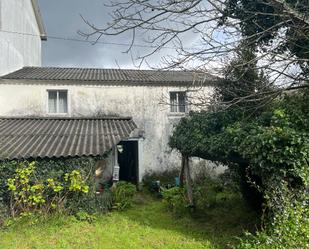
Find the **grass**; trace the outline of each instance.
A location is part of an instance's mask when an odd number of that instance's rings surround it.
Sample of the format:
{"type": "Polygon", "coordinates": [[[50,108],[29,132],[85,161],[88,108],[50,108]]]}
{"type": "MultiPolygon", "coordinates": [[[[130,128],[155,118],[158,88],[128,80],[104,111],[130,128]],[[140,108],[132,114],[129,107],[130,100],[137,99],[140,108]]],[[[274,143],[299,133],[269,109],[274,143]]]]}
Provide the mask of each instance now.
{"type": "Polygon", "coordinates": [[[205,215],[193,218],[188,216],[181,218],[177,218],[167,211],[161,201],[153,199],[147,196],[140,196],[135,207],[129,210],[120,212],[112,212],[108,214],[100,216],[92,223],[78,221],[73,217],[61,216],[57,216],[43,220],[31,226],[28,222],[17,222],[7,229],[0,231],[0,249],[15,249],[19,248],[28,249],[47,249],[51,248],[56,249],[124,249],[135,248],[133,249],[162,248],[169,249],[230,248],[227,244],[233,244],[237,242],[236,236],[241,236],[243,230],[251,229],[254,225],[255,215],[242,205],[236,205],[232,208],[213,208],[205,215]]]}

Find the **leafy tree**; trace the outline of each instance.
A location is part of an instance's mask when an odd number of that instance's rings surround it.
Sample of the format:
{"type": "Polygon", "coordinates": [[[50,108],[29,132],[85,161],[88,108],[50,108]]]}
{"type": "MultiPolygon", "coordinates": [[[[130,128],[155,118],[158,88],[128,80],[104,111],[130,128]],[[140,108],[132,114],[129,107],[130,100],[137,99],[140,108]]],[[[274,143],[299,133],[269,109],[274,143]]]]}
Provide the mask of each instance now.
{"type": "Polygon", "coordinates": [[[192,113],[190,117],[181,120],[170,139],[170,146],[191,156],[197,156],[205,159],[218,161],[235,167],[235,163],[238,169],[246,169],[248,173],[258,176],[262,183],[256,187],[266,189],[272,184],[283,179],[287,182],[292,189],[301,187],[308,186],[308,181],[309,169],[308,165],[309,149],[309,134],[308,129],[309,125],[309,114],[307,110],[308,95],[305,91],[304,93],[295,93],[276,100],[271,106],[260,115],[249,120],[237,120],[234,112],[227,111],[218,113],[192,113]]]}
{"type": "Polygon", "coordinates": [[[309,4],[308,0],[262,0],[258,1],[252,0],[227,0],[225,6],[224,13],[222,17],[222,25],[229,18],[238,19],[242,35],[252,44],[263,46],[273,45],[273,44],[280,36],[283,38],[275,48],[273,52],[281,53],[288,52],[300,60],[296,60],[302,68],[304,73],[308,76],[309,42],[308,44],[309,32],[309,4]]]}
{"type": "Polygon", "coordinates": [[[259,113],[257,110],[262,109],[269,99],[269,97],[272,93],[274,97],[278,95],[273,91],[274,87],[258,68],[254,48],[246,46],[246,44],[241,44],[239,48],[237,55],[227,66],[224,71],[224,79],[218,82],[215,86],[214,103],[220,108],[224,108],[241,109],[246,114],[251,114],[256,111],[255,116],[259,113]],[[267,96],[263,96],[265,92],[269,92],[267,96]],[[262,95],[258,95],[261,91],[262,95]]]}

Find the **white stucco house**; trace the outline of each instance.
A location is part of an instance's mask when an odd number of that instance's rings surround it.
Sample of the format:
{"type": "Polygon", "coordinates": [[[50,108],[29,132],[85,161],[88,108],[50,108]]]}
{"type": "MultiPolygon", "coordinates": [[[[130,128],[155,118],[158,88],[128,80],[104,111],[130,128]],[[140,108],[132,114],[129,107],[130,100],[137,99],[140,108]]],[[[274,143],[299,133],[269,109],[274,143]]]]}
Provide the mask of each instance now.
{"type": "MultiPolygon", "coordinates": [[[[4,120],[2,126],[6,126],[5,119],[20,118],[40,118],[45,120],[90,119],[98,119],[106,117],[130,117],[135,124],[134,128],[125,136],[115,140],[114,147],[118,144],[118,150],[114,148],[113,155],[114,159],[110,161],[112,168],[116,164],[120,164],[120,176],[124,180],[140,181],[147,171],[163,171],[180,165],[180,157],[168,147],[168,140],[174,125],[192,109],[187,100],[192,99],[199,94],[203,94],[204,98],[212,93],[212,83],[215,79],[210,76],[202,83],[196,80],[196,75],[191,72],[169,71],[135,70],[107,69],[72,68],[58,68],[26,67],[0,78],[0,138],[1,136],[1,116],[4,120]],[[121,169],[129,166],[135,168],[130,170],[132,175],[122,176],[121,169]]],[[[55,136],[60,135],[68,135],[63,129],[56,132],[52,130],[45,130],[46,134],[55,136]]],[[[28,133],[37,138],[41,135],[38,129],[29,130],[25,128],[24,136],[28,133]]],[[[8,145],[0,142],[0,156],[5,152],[8,145]]],[[[33,151],[29,150],[26,154],[21,153],[20,158],[35,156],[33,151]]],[[[85,136],[92,134],[91,129],[83,132],[76,132],[76,135],[85,136]]],[[[8,153],[8,158],[14,158],[19,150],[13,154],[8,153]]],[[[53,156],[65,156],[65,154],[57,153],[53,156]]],[[[2,133],[6,138],[9,134],[2,133]]],[[[18,129],[24,129],[23,125],[18,129]]],[[[71,130],[69,134],[76,131],[71,130]]]]}
{"type": "MultiPolygon", "coordinates": [[[[107,155],[108,169],[117,179],[135,182],[140,182],[147,171],[162,171],[180,166],[180,156],[176,152],[172,152],[168,146],[168,140],[174,125],[194,107],[191,103],[198,99],[206,99],[212,94],[215,77],[199,73],[178,71],[132,70],[113,69],[41,67],[41,41],[46,39],[44,27],[36,0],[0,0],[0,29],[9,32],[0,32],[0,111],[0,160],[39,158],[54,158],[82,156],[98,156],[107,155]],[[19,35],[23,33],[35,35],[19,35]],[[14,14],[14,18],[9,17],[14,14]]],[[[194,163],[206,163],[201,160],[194,163]]]]}
{"type": "Polygon", "coordinates": [[[46,34],[38,5],[37,0],[1,0],[0,5],[0,76],[12,72],[25,66],[41,66],[41,41],[46,39],[46,34]]]}

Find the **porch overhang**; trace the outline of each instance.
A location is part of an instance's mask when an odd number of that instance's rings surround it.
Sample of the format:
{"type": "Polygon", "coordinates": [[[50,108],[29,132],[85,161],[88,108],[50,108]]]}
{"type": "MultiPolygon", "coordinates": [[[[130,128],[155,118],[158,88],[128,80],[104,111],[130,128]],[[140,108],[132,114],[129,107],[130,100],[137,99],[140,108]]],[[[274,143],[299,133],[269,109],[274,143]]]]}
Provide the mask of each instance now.
{"type": "Polygon", "coordinates": [[[130,135],[137,127],[131,117],[126,117],[72,118],[56,118],[34,117],[8,117],[0,118],[0,160],[47,158],[76,157],[87,156],[102,156],[122,140],[130,137],[130,135]]]}

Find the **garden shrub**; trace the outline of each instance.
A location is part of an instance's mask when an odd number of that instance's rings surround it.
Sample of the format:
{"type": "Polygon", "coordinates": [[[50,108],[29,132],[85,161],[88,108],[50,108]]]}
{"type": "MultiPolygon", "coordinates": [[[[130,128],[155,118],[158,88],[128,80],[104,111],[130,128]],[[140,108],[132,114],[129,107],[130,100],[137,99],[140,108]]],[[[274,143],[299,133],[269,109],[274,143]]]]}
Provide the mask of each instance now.
{"type": "Polygon", "coordinates": [[[156,186],[154,186],[154,182],[158,181],[160,182],[160,186],[164,188],[170,188],[175,186],[175,177],[178,177],[180,172],[179,173],[179,169],[170,169],[163,171],[159,172],[153,171],[155,172],[150,171],[146,172],[146,173],[143,178],[143,185],[151,192],[157,192],[156,186]]]}
{"type": "Polygon", "coordinates": [[[263,207],[264,200],[263,195],[263,191],[256,187],[258,186],[262,186],[262,178],[257,175],[253,174],[248,165],[240,165],[230,164],[229,169],[234,172],[235,180],[235,182],[237,182],[239,190],[247,204],[256,211],[261,212],[263,207]]]}
{"type": "Polygon", "coordinates": [[[216,178],[206,177],[203,181],[198,183],[194,186],[194,190],[195,204],[198,210],[207,212],[207,208],[213,208],[218,206],[223,207],[230,207],[234,202],[239,200],[239,194],[235,190],[234,184],[230,183],[225,185],[221,178],[216,178]]]}
{"type": "Polygon", "coordinates": [[[266,222],[265,227],[254,235],[250,233],[246,233],[246,237],[240,240],[239,245],[235,248],[240,249],[304,249],[309,248],[309,196],[308,189],[297,193],[291,192],[285,182],[281,182],[274,188],[268,190],[267,196],[268,208],[270,205],[275,212],[270,216],[266,222]]]}
{"type": "MultiPolygon", "coordinates": [[[[248,235],[247,239],[242,240],[239,247],[247,249],[252,248],[279,248],[308,248],[309,237],[308,232],[308,200],[304,201],[301,195],[308,195],[309,177],[309,114],[308,109],[309,93],[307,89],[303,91],[287,94],[276,99],[265,108],[257,115],[243,116],[246,114],[238,109],[230,109],[220,112],[207,112],[193,113],[187,118],[182,120],[176,128],[169,142],[170,146],[190,156],[198,156],[202,158],[223,163],[238,175],[240,190],[252,206],[264,208],[263,222],[265,226],[255,235],[248,235]]],[[[205,200],[197,198],[197,202],[216,203],[218,195],[214,194],[211,196],[205,196],[205,200]]]]}
{"type": "Polygon", "coordinates": [[[40,211],[44,213],[49,213],[55,210],[65,209],[66,204],[70,202],[76,195],[79,197],[89,192],[89,187],[85,182],[85,180],[78,169],[69,173],[65,173],[61,179],[57,180],[51,178],[39,180],[36,176],[36,161],[30,162],[21,162],[18,166],[13,177],[8,179],[7,182],[8,189],[11,191],[10,210],[13,217],[20,214],[40,211]]]}
{"type": "Polygon", "coordinates": [[[92,214],[90,214],[84,211],[80,211],[76,213],[75,216],[78,221],[85,221],[91,223],[96,220],[96,216],[92,214]]]}
{"type": "MultiPolygon", "coordinates": [[[[89,190],[87,194],[83,193],[77,194],[69,194],[66,198],[70,200],[66,202],[65,207],[66,211],[73,213],[81,211],[85,211],[89,213],[102,212],[106,212],[111,206],[111,194],[101,195],[96,195],[95,190],[94,174],[97,161],[102,159],[102,157],[80,157],[78,158],[66,158],[40,159],[36,160],[35,176],[36,182],[44,182],[47,184],[47,179],[54,179],[50,183],[50,185],[57,184],[64,181],[64,177],[66,173],[71,173],[75,170],[77,170],[85,181],[85,185],[89,186],[89,190]]],[[[28,163],[23,161],[16,161],[6,161],[0,162],[0,209],[4,210],[2,213],[9,209],[10,197],[10,191],[7,186],[7,180],[14,177],[15,172],[20,163],[28,163]]],[[[52,194],[53,192],[49,187],[49,191],[45,194],[52,194]]],[[[69,184],[69,178],[67,184],[69,184]]]]}
{"type": "Polygon", "coordinates": [[[176,187],[172,187],[174,188],[167,189],[162,192],[163,201],[169,211],[173,212],[175,215],[180,216],[184,215],[184,214],[188,213],[189,202],[188,201],[185,193],[185,189],[184,188],[176,187]]]}
{"type": "MultiPolygon", "coordinates": [[[[13,176],[18,165],[18,162],[16,161],[9,161],[5,162],[0,162],[0,211],[1,209],[3,214],[7,209],[8,209],[10,200],[10,196],[9,191],[7,187],[7,180],[13,176]]],[[[0,218],[1,216],[1,210],[0,212],[0,218]]]]}
{"type": "Polygon", "coordinates": [[[122,181],[119,181],[113,189],[112,187],[112,196],[113,208],[119,210],[123,210],[128,208],[132,206],[133,202],[133,198],[137,192],[136,187],[134,184],[122,181]]]}
{"type": "Polygon", "coordinates": [[[306,175],[309,174],[308,166],[309,146],[309,131],[308,92],[304,91],[303,93],[294,93],[275,100],[257,116],[251,116],[246,119],[240,119],[245,114],[238,109],[227,110],[220,112],[207,112],[193,113],[187,118],[182,119],[176,128],[169,142],[170,146],[189,156],[198,156],[202,158],[227,164],[230,167],[238,167],[240,174],[248,179],[245,181],[254,182],[263,195],[266,188],[270,187],[265,184],[271,178],[275,176],[281,179],[285,179],[290,182],[291,186],[296,189],[305,184],[306,175]]]}

